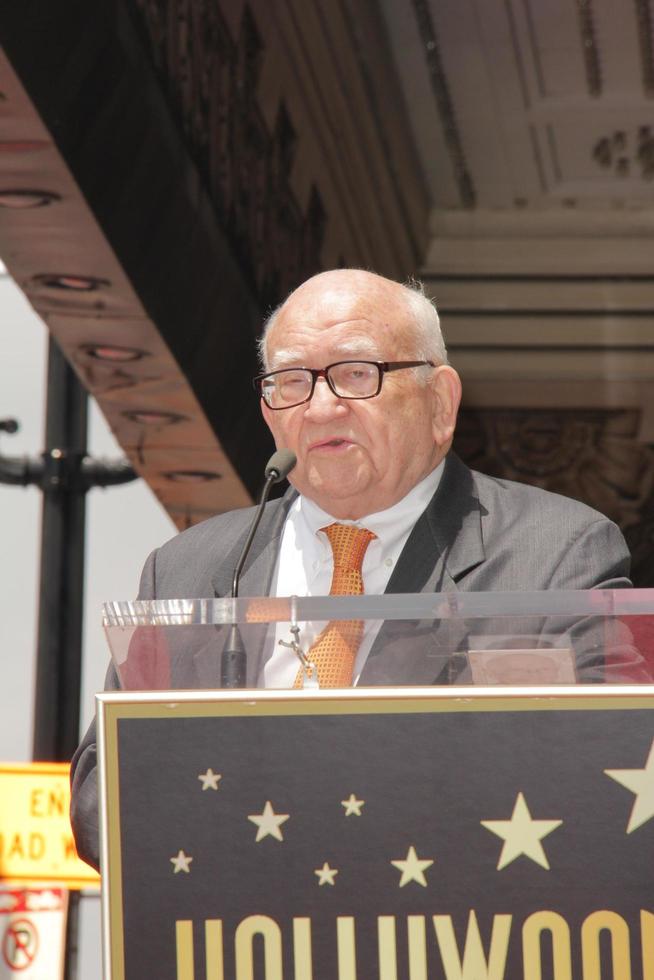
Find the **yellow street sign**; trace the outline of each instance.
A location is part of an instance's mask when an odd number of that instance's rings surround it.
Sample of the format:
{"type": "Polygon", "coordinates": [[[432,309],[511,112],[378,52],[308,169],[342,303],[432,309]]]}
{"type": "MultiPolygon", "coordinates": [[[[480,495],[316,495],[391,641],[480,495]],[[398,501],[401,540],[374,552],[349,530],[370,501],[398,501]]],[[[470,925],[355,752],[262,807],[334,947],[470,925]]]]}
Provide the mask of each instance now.
{"type": "Polygon", "coordinates": [[[69,786],[69,765],[65,763],[37,763],[9,764],[0,764],[0,880],[22,882],[28,881],[55,882],[72,889],[99,885],[100,876],[77,856],[69,820],[70,791],[69,786]]]}

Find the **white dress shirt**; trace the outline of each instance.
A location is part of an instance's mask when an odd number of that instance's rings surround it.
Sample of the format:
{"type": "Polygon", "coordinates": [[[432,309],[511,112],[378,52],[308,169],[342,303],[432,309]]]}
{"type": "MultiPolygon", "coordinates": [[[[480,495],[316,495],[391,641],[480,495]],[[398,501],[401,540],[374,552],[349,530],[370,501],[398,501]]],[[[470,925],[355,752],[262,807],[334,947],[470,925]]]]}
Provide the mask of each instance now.
{"type": "MultiPolygon", "coordinates": [[[[279,554],[270,592],[272,596],[316,596],[329,594],[333,570],[333,555],[327,536],[320,530],[337,520],[308,498],[299,495],[289,510],[283,529],[279,554]]],[[[414,526],[436,491],[444,469],[444,460],[402,499],[386,510],[352,521],[343,520],[336,522],[366,528],[378,536],[369,543],[364,557],[362,573],[365,594],[380,594],[384,592],[394,568],[414,526]]],[[[279,639],[291,640],[288,624],[278,624],[274,638],[274,653],[263,666],[261,686],[276,688],[292,687],[299,667],[298,658],[292,650],[279,645],[279,639]]],[[[354,684],[358,679],[379,627],[380,622],[368,622],[355,662],[354,684]]],[[[306,653],[325,623],[301,623],[300,644],[306,653]]]]}

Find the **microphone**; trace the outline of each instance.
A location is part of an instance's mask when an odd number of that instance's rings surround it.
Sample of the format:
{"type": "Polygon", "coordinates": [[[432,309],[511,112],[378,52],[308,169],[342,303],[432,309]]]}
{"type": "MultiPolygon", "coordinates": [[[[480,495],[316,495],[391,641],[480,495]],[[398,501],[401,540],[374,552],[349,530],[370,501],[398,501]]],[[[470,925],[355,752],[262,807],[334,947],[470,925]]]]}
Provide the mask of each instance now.
{"type": "Polygon", "coordinates": [[[296,454],[292,450],[286,449],[276,450],[269,460],[265,469],[265,475],[266,479],[271,479],[273,484],[280,482],[287,477],[296,464],[297,460],[296,454]]]}
{"type": "MultiPolygon", "coordinates": [[[[297,462],[296,454],[288,449],[279,449],[271,456],[265,468],[265,482],[254,518],[233,573],[231,595],[233,599],[237,599],[240,576],[272,487],[286,478],[297,462]]],[[[230,633],[221,657],[221,688],[241,688],[245,686],[246,672],[246,654],[237,622],[230,627],[230,633]]]]}

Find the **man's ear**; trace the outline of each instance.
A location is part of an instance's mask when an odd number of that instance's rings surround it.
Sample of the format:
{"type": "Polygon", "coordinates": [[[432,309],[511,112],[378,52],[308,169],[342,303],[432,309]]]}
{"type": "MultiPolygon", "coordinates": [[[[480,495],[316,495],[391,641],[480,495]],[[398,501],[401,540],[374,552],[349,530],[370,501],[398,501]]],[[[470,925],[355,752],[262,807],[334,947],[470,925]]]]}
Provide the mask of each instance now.
{"type": "Polygon", "coordinates": [[[457,372],[448,365],[441,365],[435,370],[432,382],[434,391],[433,424],[434,441],[439,448],[447,450],[453,438],[462,392],[461,380],[457,372]]]}

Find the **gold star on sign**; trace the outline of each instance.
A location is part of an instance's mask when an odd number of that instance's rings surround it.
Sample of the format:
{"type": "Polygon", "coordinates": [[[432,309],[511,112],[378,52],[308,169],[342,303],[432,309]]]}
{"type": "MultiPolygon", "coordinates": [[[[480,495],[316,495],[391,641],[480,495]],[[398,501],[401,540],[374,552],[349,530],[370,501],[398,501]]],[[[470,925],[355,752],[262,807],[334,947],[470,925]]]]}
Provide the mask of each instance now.
{"type": "Polygon", "coordinates": [[[512,815],[510,820],[491,820],[481,821],[482,825],[505,841],[498,861],[497,870],[501,870],[522,854],[536,863],[548,870],[550,866],[541,843],[542,839],[562,824],[562,820],[533,820],[522,793],[517,796],[512,815]]]}
{"type": "Polygon", "coordinates": [[[414,846],[410,846],[407,853],[407,857],[403,860],[393,860],[389,862],[402,872],[399,884],[400,888],[413,881],[425,887],[427,886],[424,871],[432,865],[435,861],[427,859],[419,859],[414,846]]]}
{"type": "Polygon", "coordinates": [[[330,868],[329,864],[325,862],[321,869],[317,869],[313,872],[319,879],[318,884],[321,886],[327,884],[334,886],[335,882],[334,879],[336,874],[338,874],[338,870],[330,868]]]}
{"type": "Polygon", "coordinates": [[[272,836],[279,841],[283,841],[283,836],[279,826],[289,818],[289,814],[275,814],[270,801],[266,801],[262,814],[256,815],[248,815],[248,819],[257,825],[258,829],[255,842],[258,842],[267,836],[272,836]]]}
{"type": "Polygon", "coordinates": [[[635,794],[635,798],[628,823],[626,832],[631,833],[654,816],[654,742],[653,740],[645,767],[641,769],[629,769],[603,770],[607,775],[635,794]]]}
{"type": "Polygon", "coordinates": [[[341,805],[345,808],[345,816],[356,815],[361,817],[361,807],[365,805],[365,801],[357,799],[354,794],[350,794],[350,797],[346,800],[341,801],[341,805]]]}
{"type": "Polygon", "coordinates": [[[176,856],[170,858],[170,861],[173,865],[173,872],[176,874],[182,871],[186,873],[190,873],[190,868],[189,866],[193,859],[193,856],[187,856],[183,850],[179,850],[176,856]]]}
{"type": "Polygon", "coordinates": [[[208,768],[205,773],[199,774],[197,778],[202,782],[202,790],[204,791],[208,789],[217,790],[218,788],[218,781],[222,778],[221,774],[215,774],[211,768],[208,768]]]}

